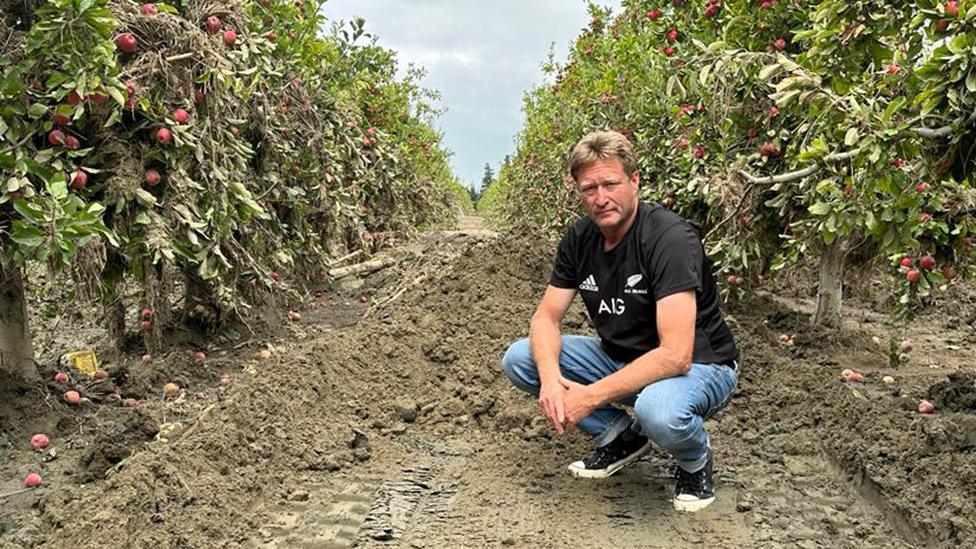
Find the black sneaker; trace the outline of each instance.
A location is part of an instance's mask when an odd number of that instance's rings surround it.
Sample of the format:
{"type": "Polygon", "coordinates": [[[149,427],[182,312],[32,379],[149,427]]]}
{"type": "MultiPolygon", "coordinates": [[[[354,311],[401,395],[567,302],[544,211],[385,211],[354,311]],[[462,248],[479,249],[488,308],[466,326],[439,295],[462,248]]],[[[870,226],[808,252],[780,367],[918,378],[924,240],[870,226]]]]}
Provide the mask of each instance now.
{"type": "Polygon", "coordinates": [[[574,476],[589,478],[607,478],[651,449],[651,443],[647,438],[635,433],[628,428],[608,444],[597,448],[593,455],[582,460],[574,462],[567,467],[574,476]]]}
{"type": "Polygon", "coordinates": [[[713,469],[711,453],[703,469],[694,473],[689,473],[676,466],[676,480],[675,495],[673,501],[674,508],[679,511],[696,512],[706,507],[714,501],[713,469]]]}

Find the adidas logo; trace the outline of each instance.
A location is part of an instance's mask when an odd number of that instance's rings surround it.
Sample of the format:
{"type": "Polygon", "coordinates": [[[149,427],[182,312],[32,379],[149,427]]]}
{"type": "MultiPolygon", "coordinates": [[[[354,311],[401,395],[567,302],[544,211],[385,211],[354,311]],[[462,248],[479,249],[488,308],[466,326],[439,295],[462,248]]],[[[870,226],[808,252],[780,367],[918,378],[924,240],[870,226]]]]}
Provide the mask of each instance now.
{"type": "Polygon", "coordinates": [[[581,290],[585,290],[597,292],[599,291],[597,284],[593,275],[591,274],[581,283],[579,287],[581,290]]]}

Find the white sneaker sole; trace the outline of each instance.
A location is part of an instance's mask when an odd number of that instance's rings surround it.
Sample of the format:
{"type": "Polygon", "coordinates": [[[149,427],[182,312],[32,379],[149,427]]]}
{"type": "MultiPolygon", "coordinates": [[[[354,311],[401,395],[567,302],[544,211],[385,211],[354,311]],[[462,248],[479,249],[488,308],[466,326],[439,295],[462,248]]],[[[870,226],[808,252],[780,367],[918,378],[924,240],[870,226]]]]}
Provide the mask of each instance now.
{"type": "Polygon", "coordinates": [[[625,458],[612,464],[605,469],[593,470],[586,469],[583,461],[578,461],[571,463],[568,467],[569,471],[576,477],[583,478],[606,478],[614,474],[622,468],[642,456],[650,450],[652,444],[649,439],[646,444],[638,450],[625,458]]]}
{"type": "Polygon", "coordinates": [[[698,512],[714,502],[715,498],[713,497],[705,499],[682,500],[675,498],[672,501],[675,510],[687,512],[698,512]]]}

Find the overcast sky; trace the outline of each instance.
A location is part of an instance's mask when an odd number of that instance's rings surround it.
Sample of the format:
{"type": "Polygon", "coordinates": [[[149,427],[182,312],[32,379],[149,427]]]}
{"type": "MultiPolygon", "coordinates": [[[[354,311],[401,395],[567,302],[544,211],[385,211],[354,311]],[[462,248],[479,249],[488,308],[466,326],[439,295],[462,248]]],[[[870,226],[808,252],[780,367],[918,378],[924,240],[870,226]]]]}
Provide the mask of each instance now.
{"type": "MultiPolygon", "coordinates": [[[[514,153],[514,137],[523,125],[522,100],[524,92],[544,81],[541,66],[546,59],[551,44],[555,43],[557,60],[564,61],[568,47],[589,21],[585,0],[327,0],[322,10],[326,18],[349,20],[358,15],[366,18],[366,31],[379,37],[379,44],[397,51],[401,66],[413,63],[428,69],[423,85],[441,92],[440,106],[447,110],[437,121],[447,147],[454,152],[452,168],[466,186],[480,187],[485,162],[490,163],[495,173],[505,155],[514,153]]],[[[598,0],[599,4],[619,7],[619,0],[598,0]]]]}

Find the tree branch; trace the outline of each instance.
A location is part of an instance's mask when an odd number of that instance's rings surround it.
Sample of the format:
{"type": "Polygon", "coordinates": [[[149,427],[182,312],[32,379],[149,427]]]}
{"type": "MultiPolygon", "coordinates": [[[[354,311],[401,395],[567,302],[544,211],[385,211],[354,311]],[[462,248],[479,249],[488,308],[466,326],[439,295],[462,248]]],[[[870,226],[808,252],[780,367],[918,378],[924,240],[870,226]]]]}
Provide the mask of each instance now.
{"type": "MultiPolygon", "coordinates": [[[[773,176],[757,177],[745,171],[740,169],[738,173],[751,184],[770,184],[783,183],[795,181],[814,174],[821,170],[822,166],[818,164],[812,164],[802,169],[773,176]]],[[[830,154],[825,156],[822,160],[825,163],[834,163],[848,160],[860,153],[860,149],[854,149],[847,152],[830,154]]]]}
{"type": "MultiPolygon", "coordinates": [[[[919,127],[910,129],[920,136],[928,138],[937,138],[949,135],[954,129],[952,125],[949,125],[937,128],[931,128],[919,127]]],[[[975,122],[976,122],[976,111],[974,111],[967,119],[962,122],[961,126],[966,126],[975,122]]]]}

